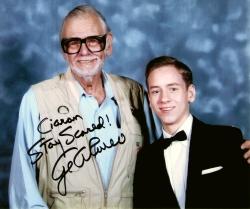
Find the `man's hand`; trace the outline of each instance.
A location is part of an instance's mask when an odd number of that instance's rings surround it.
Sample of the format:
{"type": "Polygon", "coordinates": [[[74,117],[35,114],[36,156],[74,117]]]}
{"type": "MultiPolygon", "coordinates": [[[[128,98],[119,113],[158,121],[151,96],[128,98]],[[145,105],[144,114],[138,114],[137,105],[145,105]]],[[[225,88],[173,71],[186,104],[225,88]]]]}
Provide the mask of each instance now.
{"type": "Polygon", "coordinates": [[[249,164],[250,164],[250,140],[246,140],[241,146],[241,149],[246,150],[245,154],[244,155],[245,160],[246,159],[249,164]]]}

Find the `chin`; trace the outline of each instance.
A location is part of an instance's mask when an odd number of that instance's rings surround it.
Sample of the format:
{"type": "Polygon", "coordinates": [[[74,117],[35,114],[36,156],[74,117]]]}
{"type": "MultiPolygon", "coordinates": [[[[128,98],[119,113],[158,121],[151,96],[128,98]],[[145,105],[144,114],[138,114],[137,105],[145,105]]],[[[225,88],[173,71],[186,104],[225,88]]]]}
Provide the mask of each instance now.
{"type": "Polygon", "coordinates": [[[163,121],[163,125],[164,124],[168,126],[175,124],[174,123],[174,121],[163,121]]]}
{"type": "Polygon", "coordinates": [[[175,119],[168,118],[170,117],[164,117],[166,118],[162,118],[162,123],[166,124],[167,125],[172,125],[177,122],[176,121],[175,119]]]}
{"type": "Polygon", "coordinates": [[[102,69],[99,67],[93,68],[90,70],[91,69],[87,69],[77,68],[71,67],[72,71],[78,76],[82,78],[92,78],[96,75],[101,72],[102,69]]]}

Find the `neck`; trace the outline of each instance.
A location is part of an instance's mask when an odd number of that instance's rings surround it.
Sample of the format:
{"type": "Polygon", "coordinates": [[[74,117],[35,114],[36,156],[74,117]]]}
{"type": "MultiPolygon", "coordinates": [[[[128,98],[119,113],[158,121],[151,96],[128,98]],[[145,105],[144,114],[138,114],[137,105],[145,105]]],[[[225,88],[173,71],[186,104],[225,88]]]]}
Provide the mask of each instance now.
{"type": "Polygon", "coordinates": [[[81,77],[77,75],[73,72],[73,74],[75,78],[79,83],[86,93],[93,96],[97,99],[99,105],[100,104],[101,104],[105,98],[105,93],[103,81],[102,77],[102,73],[101,72],[93,76],[89,77],[81,77]]]}
{"type": "Polygon", "coordinates": [[[182,118],[182,119],[176,123],[170,124],[163,124],[163,128],[165,132],[166,131],[168,134],[173,135],[177,132],[177,131],[184,123],[187,119],[190,113],[189,112],[183,117],[182,118]]]}

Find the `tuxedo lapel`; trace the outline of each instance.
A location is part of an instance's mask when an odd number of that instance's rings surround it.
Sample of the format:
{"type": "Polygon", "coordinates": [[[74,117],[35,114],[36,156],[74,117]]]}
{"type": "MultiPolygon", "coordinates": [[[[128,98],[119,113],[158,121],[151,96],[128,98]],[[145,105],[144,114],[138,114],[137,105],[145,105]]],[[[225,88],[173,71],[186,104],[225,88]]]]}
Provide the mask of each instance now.
{"type": "Polygon", "coordinates": [[[177,200],[173,191],[167,171],[165,163],[164,152],[164,147],[159,139],[152,144],[143,148],[139,153],[137,159],[137,163],[135,171],[134,182],[134,208],[177,208],[178,206],[177,200]]]}
{"type": "Polygon", "coordinates": [[[241,152],[240,151],[241,134],[237,129],[223,126],[217,126],[205,124],[194,117],[190,142],[188,168],[186,194],[186,208],[200,208],[204,207],[209,208],[237,208],[246,207],[250,196],[246,197],[248,193],[246,186],[246,182],[247,176],[241,152]],[[227,150],[223,150],[226,143],[227,150]]]}
{"type": "Polygon", "coordinates": [[[157,176],[154,176],[154,178],[158,184],[159,194],[164,194],[163,197],[162,202],[164,207],[178,207],[178,202],[174,193],[167,170],[165,162],[164,153],[164,149],[163,147],[159,142],[156,150],[155,155],[154,165],[152,171],[157,176]]]}
{"type": "Polygon", "coordinates": [[[205,124],[200,121],[196,118],[194,117],[193,121],[191,137],[190,142],[189,152],[188,171],[187,177],[186,198],[186,208],[191,207],[192,207],[193,203],[197,203],[197,195],[200,191],[195,189],[199,187],[199,180],[201,176],[200,171],[201,173],[202,164],[203,160],[202,159],[202,149],[203,139],[202,134],[206,134],[205,128],[205,124]]]}

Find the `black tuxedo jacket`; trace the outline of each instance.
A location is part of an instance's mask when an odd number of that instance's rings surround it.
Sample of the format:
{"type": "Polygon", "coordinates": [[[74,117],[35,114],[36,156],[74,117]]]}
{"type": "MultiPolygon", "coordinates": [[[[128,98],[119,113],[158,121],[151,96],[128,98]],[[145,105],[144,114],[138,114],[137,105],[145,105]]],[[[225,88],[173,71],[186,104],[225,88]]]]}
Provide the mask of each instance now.
{"type": "MultiPolygon", "coordinates": [[[[250,200],[249,185],[250,176],[248,174],[249,167],[243,157],[243,151],[239,148],[243,141],[241,132],[239,129],[227,126],[217,126],[205,124],[194,117],[190,144],[188,170],[186,193],[186,208],[248,208],[250,200]],[[208,174],[202,175],[202,170],[218,167],[222,165],[222,169],[208,174]]],[[[134,179],[134,208],[179,208],[177,200],[171,186],[170,181],[165,164],[164,153],[164,149],[162,146],[161,140],[157,140],[152,144],[144,147],[138,154],[134,179]]]]}

